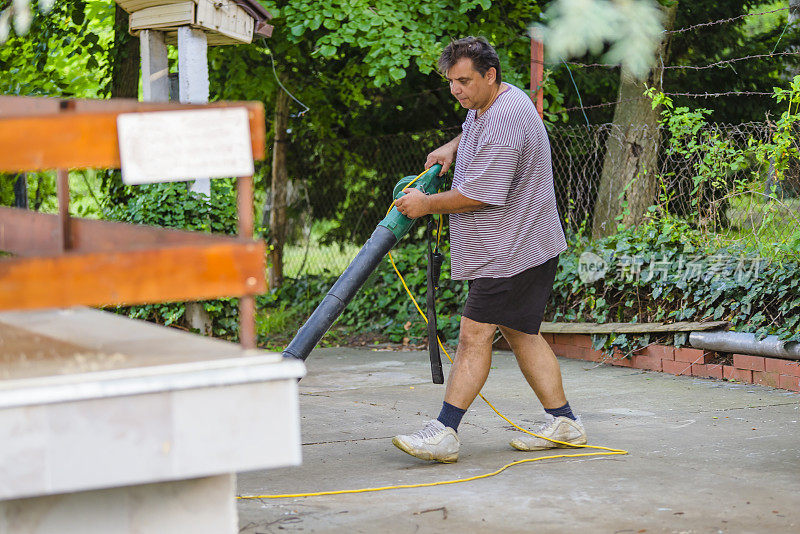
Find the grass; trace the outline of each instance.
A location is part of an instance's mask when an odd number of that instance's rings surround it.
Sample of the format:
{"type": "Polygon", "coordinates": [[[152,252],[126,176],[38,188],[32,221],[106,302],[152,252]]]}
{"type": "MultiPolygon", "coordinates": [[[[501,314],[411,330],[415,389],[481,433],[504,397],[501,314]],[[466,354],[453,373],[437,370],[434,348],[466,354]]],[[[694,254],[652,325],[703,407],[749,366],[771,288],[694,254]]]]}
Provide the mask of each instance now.
{"type": "Polygon", "coordinates": [[[792,245],[800,239],[800,198],[792,198],[769,202],[761,195],[748,194],[731,198],[726,214],[732,226],[721,230],[716,237],[718,243],[740,243],[766,257],[784,257],[798,252],[792,245]]]}
{"type": "MultiPolygon", "coordinates": [[[[290,342],[307,318],[311,311],[303,311],[301,306],[291,306],[284,302],[277,308],[258,309],[256,313],[256,325],[259,347],[281,353],[290,342]]],[[[335,346],[359,344],[364,346],[368,341],[376,343],[385,339],[378,333],[354,334],[346,327],[334,325],[325,335],[320,342],[320,346],[335,346]]],[[[316,306],[316,301],[312,304],[316,306]]]]}
{"type": "Polygon", "coordinates": [[[334,221],[315,221],[312,226],[308,241],[302,240],[297,243],[286,246],[284,250],[284,274],[288,277],[295,277],[305,274],[320,274],[326,271],[337,275],[342,273],[362,247],[351,243],[326,245],[320,245],[319,243],[323,236],[335,223],[334,221]]]}

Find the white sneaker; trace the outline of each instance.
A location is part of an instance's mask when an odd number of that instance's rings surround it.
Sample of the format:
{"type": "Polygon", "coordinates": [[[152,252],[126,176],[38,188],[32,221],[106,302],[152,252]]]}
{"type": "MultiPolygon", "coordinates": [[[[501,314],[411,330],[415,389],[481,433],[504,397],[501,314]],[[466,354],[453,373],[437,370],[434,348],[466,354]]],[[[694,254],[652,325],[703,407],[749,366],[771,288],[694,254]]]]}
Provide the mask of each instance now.
{"type": "Polygon", "coordinates": [[[460,442],[456,432],[451,427],[446,427],[439,421],[435,419],[428,422],[422,430],[410,435],[399,435],[394,437],[392,442],[396,447],[413,456],[423,460],[433,460],[444,463],[452,463],[457,461],[460,442]]]}
{"type": "MultiPolygon", "coordinates": [[[[555,418],[552,415],[545,413],[546,422],[539,427],[535,432],[536,434],[562,442],[577,445],[585,445],[587,442],[587,435],[579,416],[576,421],[562,416],[555,418]]],[[[511,441],[510,445],[518,450],[525,451],[533,451],[544,450],[554,448],[569,448],[569,445],[561,444],[542,438],[529,435],[525,435],[511,441]]]]}

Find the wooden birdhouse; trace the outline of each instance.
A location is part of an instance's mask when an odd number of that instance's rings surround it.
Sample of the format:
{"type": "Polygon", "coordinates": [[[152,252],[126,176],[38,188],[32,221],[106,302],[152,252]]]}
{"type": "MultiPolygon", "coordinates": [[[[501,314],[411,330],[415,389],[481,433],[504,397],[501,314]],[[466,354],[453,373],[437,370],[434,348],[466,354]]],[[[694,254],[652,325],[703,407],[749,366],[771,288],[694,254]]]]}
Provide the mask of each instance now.
{"type": "Polygon", "coordinates": [[[138,36],[142,30],[156,30],[164,32],[167,44],[176,44],[178,27],[188,27],[201,30],[207,35],[207,45],[245,44],[251,43],[254,37],[270,37],[273,27],[266,22],[272,17],[257,0],[116,0],[117,4],[130,14],[129,25],[130,34],[138,36]]]}
{"type": "MultiPolygon", "coordinates": [[[[165,102],[176,99],[182,103],[201,104],[207,103],[209,98],[209,81],[207,51],[209,45],[240,44],[250,44],[256,36],[270,37],[273,27],[267,23],[272,15],[256,0],[115,0],[120,7],[129,13],[129,32],[139,37],[141,69],[140,86],[143,100],[150,102],[165,102]],[[170,65],[167,45],[177,45],[178,53],[177,64],[170,65]],[[174,66],[178,67],[177,86],[172,89],[168,75],[174,66]]],[[[210,195],[210,179],[198,178],[192,185],[193,191],[210,195]]]]}

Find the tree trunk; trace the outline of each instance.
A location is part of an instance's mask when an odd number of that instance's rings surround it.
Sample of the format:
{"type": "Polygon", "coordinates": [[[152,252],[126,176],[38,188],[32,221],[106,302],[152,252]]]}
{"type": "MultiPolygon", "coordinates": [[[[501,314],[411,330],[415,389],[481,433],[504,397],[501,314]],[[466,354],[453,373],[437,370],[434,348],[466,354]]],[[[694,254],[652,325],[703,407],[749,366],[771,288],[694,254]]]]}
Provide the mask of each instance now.
{"type": "MultiPolygon", "coordinates": [[[[109,60],[111,67],[111,78],[106,87],[106,93],[113,98],[138,98],[139,76],[139,63],[140,59],[138,39],[131,37],[128,32],[129,22],[129,15],[116,4],[115,9],[114,32],[114,40],[109,55],[109,60]]],[[[122,183],[119,170],[104,170],[102,178],[102,186],[110,203],[115,205],[122,204],[127,201],[128,196],[122,183]]]]}
{"type": "Polygon", "coordinates": [[[27,209],[28,207],[27,174],[21,173],[17,175],[14,185],[15,207],[27,209]]]}
{"type": "MultiPolygon", "coordinates": [[[[598,239],[616,233],[617,219],[622,214],[622,223],[626,226],[637,225],[643,220],[647,207],[651,205],[655,197],[656,187],[655,173],[657,166],[660,138],[659,123],[661,107],[653,109],[650,100],[641,98],[647,86],[662,91],[663,66],[668,62],[669,33],[660,44],[657,53],[657,64],[650,72],[646,80],[639,81],[623,68],[621,72],[619,93],[612,126],[607,142],[607,148],[593,218],[593,238],[598,239]]],[[[669,8],[663,8],[666,30],[672,29],[675,18],[677,4],[669,8]]]]}
{"type": "Polygon", "coordinates": [[[138,39],[134,38],[128,33],[129,21],[129,15],[117,5],[115,7],[114,40],[111,56],[111,78],[110,97],[115,98],[138,98],[139,64],[140,60],[138,39]]]}
{"type": "Polygon", "coordinates": [[[279,91],[276,99],[274,145],[273,150],[271,192],[272,196],[272,208],[270,214],[270,239],[269,243],[272,247],[270,254],[269,280],[270,288],[279,287],[283,282],[283,252],[286,234],[286,202],[288,177],[286,168],[287,130],[290,100],[288,95],[283,91],[279,91]]]}
{"type": "MultiPolygon", "coordinates": [[[[800,0],[789,0],[788,24],[793,30],[800,20],[800,0]]],[[[787,81],[790,82],[796,75],[800,74],[795,58],[791,56],[788,56],[792,62],[786,70],[787,81]]],[[[796,42],[792,42],[787,48],[787,52],[797,52],[800,48],[796,42]]]]}
{"type": "Polygon", "coordinates": [[[42,200],[41,190],[43,182],[43,175],[38,173],[37,179],[37,183],[36,188],[33,205],[32,207],[34,211],[39,211],[41,206],[42,200]]]}

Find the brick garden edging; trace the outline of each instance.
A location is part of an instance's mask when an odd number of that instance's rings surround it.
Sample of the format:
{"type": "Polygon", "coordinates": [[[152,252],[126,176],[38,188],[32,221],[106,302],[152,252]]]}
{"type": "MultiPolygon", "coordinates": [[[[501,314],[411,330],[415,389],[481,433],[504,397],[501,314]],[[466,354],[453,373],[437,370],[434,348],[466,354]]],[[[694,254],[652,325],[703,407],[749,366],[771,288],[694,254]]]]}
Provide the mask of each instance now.
{"type": "Polygon", "coordinates": [[[650,345],[635,352],[629,359],[617,351],[611,358],[596,350],[592,349],[591,336],[582,334],[551,334],[543,333],[542,335],[557,356],[594,362],[600,362],[618,366],[670,373],[670,374],[727,380],[750,384],[756,384],[800,392],[800,362],[796,361],[742,354],[732,354],[732,365],[714,363],[721,359],[718,353],[691,348],[683,348],[661,345],[650,345]]]}

